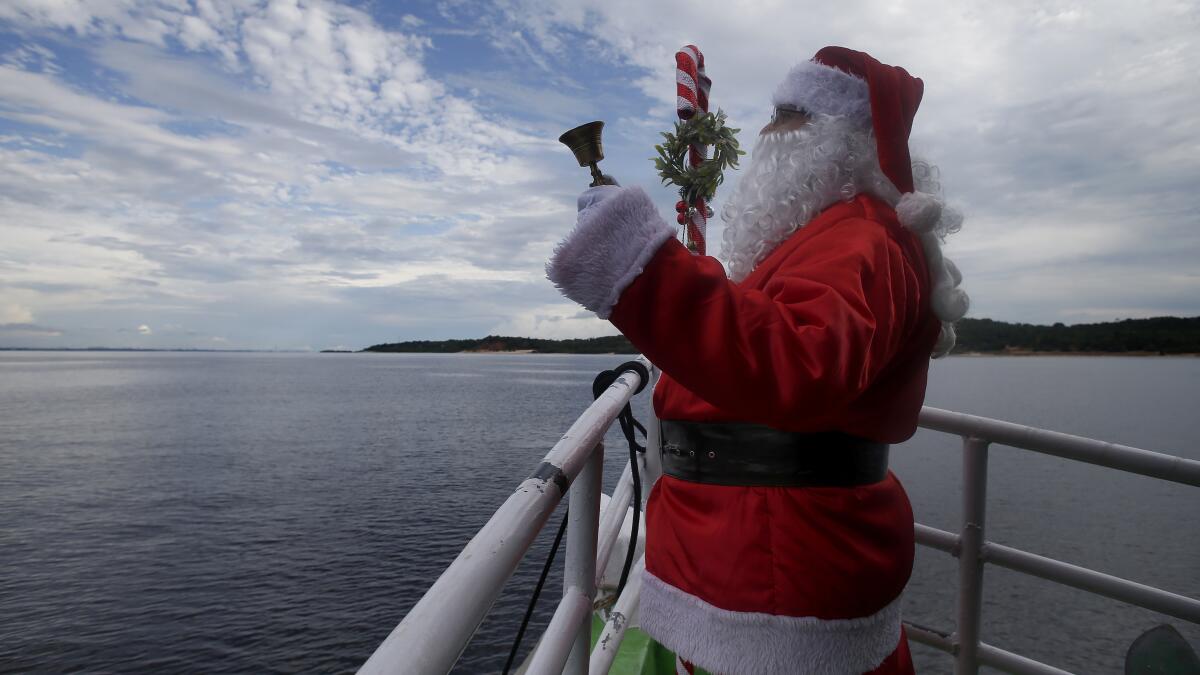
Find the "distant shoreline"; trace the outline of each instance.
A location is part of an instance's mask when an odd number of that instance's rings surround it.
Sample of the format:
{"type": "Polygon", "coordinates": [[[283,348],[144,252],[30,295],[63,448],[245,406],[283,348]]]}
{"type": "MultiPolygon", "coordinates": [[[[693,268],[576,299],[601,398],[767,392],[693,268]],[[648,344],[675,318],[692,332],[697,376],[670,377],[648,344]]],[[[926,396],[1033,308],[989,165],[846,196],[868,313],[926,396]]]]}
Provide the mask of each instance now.
{"type": "MultiPolygon", "coordinates": [[[[1131,319],[1105,323],[1043,326],[995,321],[990,319],[963,319],[956,323],[957,345],[952,355],[1043,356],[1148,356],[1167,355],[1194,356],[1200,353],[1200,317],[1159,317],[1146,319],[1131,319]]],[[[363,349],[369,352],[433,353],[637,353],[637,348],[621,335],[584,339],[547,339],[511,336],[489,335],[481,338],[436,340],[415,340],[376,344],[363,349]]]]}
{"type": "MultiPolygon", "coordinates": [[[[991,352],[974,351],[951,353],[948,357],[1037,357],[1060,356],[1097,357],[1137,357],[1194,358],[1200,357],[1200,353],[1175,353],[1171,354],[1154,352],[1065,352],[1043,351],[1001,351],[991,352]]],[[[329,353],[395,353],[418,354],[515,354],[519,355],[528,354],[545,356],[550,355],[608,355],[637,356],[637,352],[540,352],[532,349],[516,350],[489,350],[476,349],[453,352],[416,351],[394,352],[371,352],[367,350],[356,352],[325,352],[329,353]]]]}
{"type": "Polygon", "coordinates": [[[540,353],[533,349],[492,350],[480,349],[475,349],[473,350],[465,350],[454,353],[465,354],[537,354],[540,353]]]}
{"type": "MultiPolygon", "coordinates": [[[[1200,316],[1194,317],[1160,317],[1068,326],[1060,323],[1047,326],[965,318],[956,323],[957,343],[951,356],[1165,356],[1200,357],[1200,316]]],[[[353,353],[376,352],[388,353],[601,354],[636,354],[639,350],[622,335],[577,339],[551,339],[511,336],[488,335],[482,338],[431,340],[414,340],[375,344],[360,350],[351,350],[342,345],[320,351],[324,353],[353,353]]],[[[309,353],[313,350],[103,347],[94,346],[85,348],[52,347],[46,348],[18,347],[0,347],[0,351],[119,352],[248,353],[309,353]]]]}
{"type": "MultiPolygon", "coordinates": [[[[532,349],[502,350],[473,349],[456,351],[417,351],[337,350],[303,351],[231,349],[226,350],[206,349],[152,349],[88,348],[46,348],[0,347],[0,352],[103,353],[237,353],[260,354],[354,354],[377,353],[430,354],[457,355],[462,354],[474,355],[497,354],[520,355],[583,355],[620,356],[638,356],[636,352],[627,351],[617,352],[544,352],[532,349]]],[[[1137,352],[1083,352],[1010,350],[1006,351],[984,351],[954,352],[946,357],[976,358],[981,357],[1079,357],[1200,358],[1200,352],[1176,353],[1165,353],[1145,351],[1137,352]]]]}
{"type": "Polygon", "coordinates": [[[1056,356],[1099,357],[1140,357],[1191,358],[1200,357],[1200,353],[1168,353],[1144,351],[1116,352],[1088,352],[1013,350],[1008,351],[986,351],[956,352],[949,355],[956,357],[1038,357],[1056,356]]]}

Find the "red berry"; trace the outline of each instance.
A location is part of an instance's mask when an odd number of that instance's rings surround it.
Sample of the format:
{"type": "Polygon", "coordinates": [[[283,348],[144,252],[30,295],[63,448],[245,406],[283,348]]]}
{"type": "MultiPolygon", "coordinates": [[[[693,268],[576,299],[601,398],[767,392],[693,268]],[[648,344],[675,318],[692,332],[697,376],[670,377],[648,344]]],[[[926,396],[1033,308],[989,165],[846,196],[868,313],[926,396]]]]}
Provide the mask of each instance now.
{"type": "Polygon", "coordinates": [[[688,220],[687,216],[683,213],[677,214],[677,222],[682,225],[687,224],[688,220]]]}
{"type": "Polygon", "coordinates": [[[681,213],[687,209],[687,204],[682,200],[677,202],[675,206],[676,210],[681,213]]]}

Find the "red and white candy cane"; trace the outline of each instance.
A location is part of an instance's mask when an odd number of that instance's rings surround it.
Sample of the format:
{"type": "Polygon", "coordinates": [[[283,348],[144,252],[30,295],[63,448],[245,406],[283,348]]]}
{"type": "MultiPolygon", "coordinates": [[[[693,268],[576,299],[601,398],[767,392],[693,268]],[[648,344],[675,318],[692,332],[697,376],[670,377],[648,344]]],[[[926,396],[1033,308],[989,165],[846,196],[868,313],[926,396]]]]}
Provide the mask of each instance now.
{"type": "MultiPolygon", "coordinates": [[[[708,113],[708,99],[711,83],[704,70],[704,56],[695,45],[687,45],[675,54],[677,78],[677,113],[681,120],[690,120],[697,112],[708,113]]],[[[678,222],[686,225],[687,237],[698,254],[704,255],[707,217],[707,206],[702,198],[696,198],[690,205],[682,201],[677,204],[678,222]]],[[[689,162],[694,168],[706,159],[707,147],[694,144],[689,147],[689,162]]]]}

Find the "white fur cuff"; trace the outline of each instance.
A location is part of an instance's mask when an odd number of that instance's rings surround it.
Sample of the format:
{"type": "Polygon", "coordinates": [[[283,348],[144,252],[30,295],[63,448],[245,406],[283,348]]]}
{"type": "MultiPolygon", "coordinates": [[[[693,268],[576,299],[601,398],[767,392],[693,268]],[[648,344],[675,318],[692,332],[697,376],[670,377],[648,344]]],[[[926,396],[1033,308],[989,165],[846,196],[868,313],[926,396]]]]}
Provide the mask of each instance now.
{"type": "Polygon", "coordinates": [[[874,614],[854,619],[834,620],[723,610],[669,584],[648,572],[644,572],[640,603],[641,627],[650,636],[681,657],[711,672],[745,675],[774,675],[780,673],[799,675],[856,675],[876,669],[898,646],[901,633],[901,597],[897,598],[874,614]]]}
{"type": "Polygon", "coordinates": [[[601,319],[607,319],[625,288],[637,277],[664,242],[674,236],[674,228],[667,225],[644,190],[636,187],[621,188],[613,195],[581,213],[576,227],[557,247],[546,267],[547,276],[564,295],[596,313],[601,319]]]}
{"type": "Polygon", "coordinates": [[[811,113],[840,117],[859,124],[869,126],[871,122],[871,111],[868,86],[866,81],[833,67],[811,61],[805,61],[792,68],[776,90],[773,99],[774,106],[787,105],[805,110],[811,113]]]}

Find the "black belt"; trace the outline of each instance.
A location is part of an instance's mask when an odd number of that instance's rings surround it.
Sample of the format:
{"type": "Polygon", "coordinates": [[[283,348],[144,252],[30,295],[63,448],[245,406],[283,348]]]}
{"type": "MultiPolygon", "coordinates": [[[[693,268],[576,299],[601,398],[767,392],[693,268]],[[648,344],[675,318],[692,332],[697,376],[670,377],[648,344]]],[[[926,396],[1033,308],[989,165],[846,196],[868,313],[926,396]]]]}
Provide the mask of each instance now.
{"type": "Polygon", "coordinates": [[[707,423],[676,421],[661,421],[663,473],[683,480],[711,484],[737,486],[773,486],[796,487],[836,486],[846,487],[869,484],[884,480],[888,471],[888,445],[838,432],[806,433],[786,432],[762,425],[745,423],[707,423]]]}

